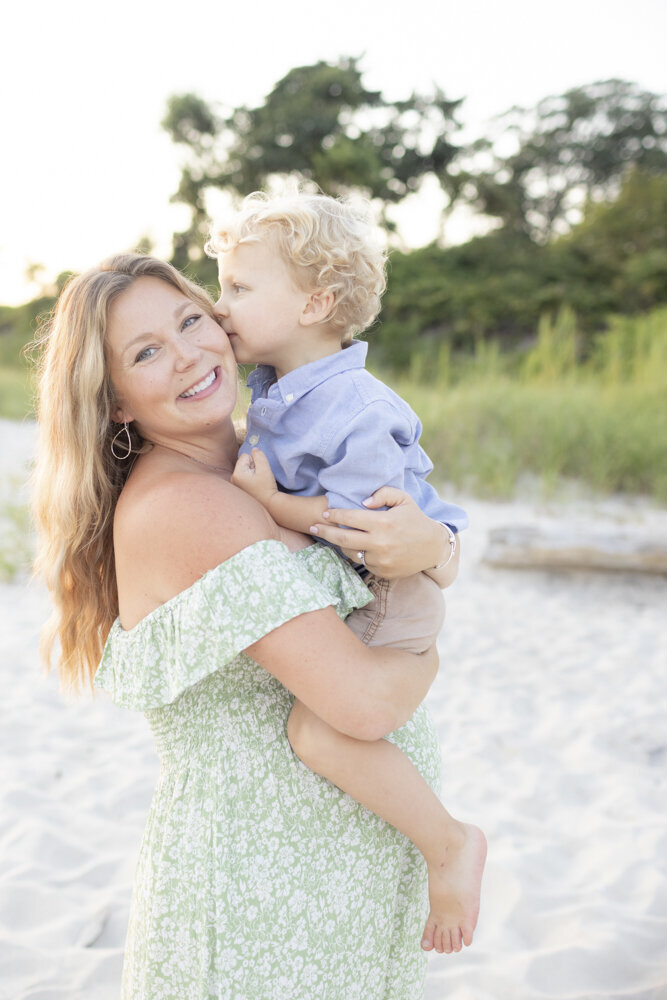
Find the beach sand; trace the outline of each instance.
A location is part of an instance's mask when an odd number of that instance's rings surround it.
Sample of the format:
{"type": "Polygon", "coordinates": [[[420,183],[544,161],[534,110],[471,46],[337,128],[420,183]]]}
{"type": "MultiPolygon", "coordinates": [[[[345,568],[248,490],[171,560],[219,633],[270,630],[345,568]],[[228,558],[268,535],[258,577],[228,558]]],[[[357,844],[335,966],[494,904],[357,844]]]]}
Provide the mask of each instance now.
{"type": "MultiPolygon", "coordinates": [[[[458,955],[430,957],[426,1000],[665,1000],[667,996],[667,643],[665,632],[667,578],[636,575],[491,569],[481,561],[490,528],[534,523],[621,526],[629,520],[667,538],[667,514],[639,501],[574,499],[548,503],[533,500],[506,504],[466,501],[472,527],[464,534],[462,571],[447,597],[447,622],[440,638],[441,670],[428,699],[441,739],[444,770],[443,800],[454,814],[482,825],[490,842],[481,915],[473,946],[458,955]]],[[[0,584],[0,666],[3,696],[0,735],[0,1000],[115,1000],[118,993],[133,868],[159,766],[143,717],[116,708],[104,697],[67,704],[59,693],[56,678],[42,674],[37,653],[39,630],[50,609],[42,586],[21,580],[0,584]]],[[[0,421],[0,500],[14,490],[32,450],[34,427],[0,421]]]]}

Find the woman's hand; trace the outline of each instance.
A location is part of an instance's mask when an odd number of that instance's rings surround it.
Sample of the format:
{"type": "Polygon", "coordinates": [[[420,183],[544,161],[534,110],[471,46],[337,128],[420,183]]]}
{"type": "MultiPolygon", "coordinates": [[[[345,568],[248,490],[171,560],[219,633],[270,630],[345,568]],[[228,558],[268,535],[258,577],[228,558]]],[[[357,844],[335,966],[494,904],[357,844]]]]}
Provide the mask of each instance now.
{"type": "MultiPolygon", "coordinates": [[[[324,514],[324,520],[312,526],[311,533],[340,547],[347,556],[356,562],[360,562],[359,553],[364,553],[364,562],[371,572],[386,579],[402,578],[421,571],[428,571],[448,558],[450,547],[447,534],[442,525],[426,516],[407,493],[392,487],[382,487],[364,504],[369,510],[349,509],[331,509],[324,514]],[[375,509],[384,506],[390,509],[382,511],[375,509]]],[[[439,585],[443,584],[433,575],[439,585]]]]}

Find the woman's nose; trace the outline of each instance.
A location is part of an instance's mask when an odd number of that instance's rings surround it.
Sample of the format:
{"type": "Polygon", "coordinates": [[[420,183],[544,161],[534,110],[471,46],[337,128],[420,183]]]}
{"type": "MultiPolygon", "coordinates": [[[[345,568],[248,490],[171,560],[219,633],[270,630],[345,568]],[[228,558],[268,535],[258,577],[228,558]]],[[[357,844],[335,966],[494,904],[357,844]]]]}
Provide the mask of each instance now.
{"type": "Polygon", "coordinates": [[[184,336],[178,338],[176,345],[176,364],[177,368],[185,370],[197,361],[201,354],[201,349],[197,342],[184,336]]]}

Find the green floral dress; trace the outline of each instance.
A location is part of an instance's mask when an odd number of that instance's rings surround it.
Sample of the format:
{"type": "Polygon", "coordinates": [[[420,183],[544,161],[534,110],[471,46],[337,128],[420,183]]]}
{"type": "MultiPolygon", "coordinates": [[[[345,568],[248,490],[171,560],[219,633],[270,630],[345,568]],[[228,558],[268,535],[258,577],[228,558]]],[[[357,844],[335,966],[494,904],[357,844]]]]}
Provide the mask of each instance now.
{"type": "MultiPolygon", "coordinates": [[[[146,713],[161,761],[161,770],[139,856],[126,948],[122,996],[127,1000],[417,1000],[422,996],[426,959],[418,944],[427,909],[425,864],[409,840],[326,781],[311,772],[293,755],[285,733],[292,695],[242,650],[290,618],[333,604],[341,616],[368,601],[368,590],[331,549],[316,544],[293,555],[278,541],[262,541],[245,548],[126,631],[114,623],[94,682],[120,705],[146,713]]],[[[435,788],[439,779],[440,754],[430,718],[423,705],[394,737],[435,788]]]]}

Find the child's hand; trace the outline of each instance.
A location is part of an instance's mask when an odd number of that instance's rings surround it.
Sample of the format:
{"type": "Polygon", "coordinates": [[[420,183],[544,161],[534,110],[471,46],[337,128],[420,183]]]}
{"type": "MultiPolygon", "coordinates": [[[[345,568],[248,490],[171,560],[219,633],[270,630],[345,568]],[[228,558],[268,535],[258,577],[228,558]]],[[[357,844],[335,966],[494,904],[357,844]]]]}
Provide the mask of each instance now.
{"type": "Polygon", "coordinates": [[[240,488],[263,504],[268,507],[271,497],[279,491],[269,463],[264,453],[259,448],[253,448],[251,455],[241,454],[236,464],[231,480],[234,485],[240,488]]]}

